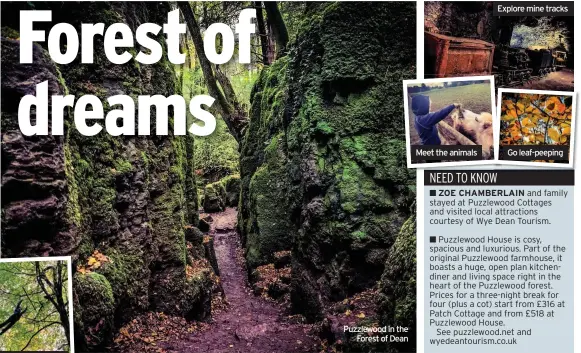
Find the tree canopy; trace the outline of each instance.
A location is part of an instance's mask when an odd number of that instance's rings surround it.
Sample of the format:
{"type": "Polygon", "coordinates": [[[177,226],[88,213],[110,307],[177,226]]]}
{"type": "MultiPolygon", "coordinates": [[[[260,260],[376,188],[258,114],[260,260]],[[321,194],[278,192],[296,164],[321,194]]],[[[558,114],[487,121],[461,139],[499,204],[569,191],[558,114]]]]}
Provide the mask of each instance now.
{"type": "Polygon", "coordinates": [[[503,94],[501,108],[501,145],[570,145],[572,113],[572,98],[568,96],[561,96],[521,93],[503,94]]]}
{"type": "Polygon", "coordinates": [[[4,322],[13,314],[18,302],[22,300],[21,307],[26,310],[22,316],[13,326],[0,336],[0,351],[40,351],[44,350],[69,351],[68,323],[68,275],[66,263],[62,261],[40,261],[38,262],[16,262],[0,263],[0,321],[4,322]]]}

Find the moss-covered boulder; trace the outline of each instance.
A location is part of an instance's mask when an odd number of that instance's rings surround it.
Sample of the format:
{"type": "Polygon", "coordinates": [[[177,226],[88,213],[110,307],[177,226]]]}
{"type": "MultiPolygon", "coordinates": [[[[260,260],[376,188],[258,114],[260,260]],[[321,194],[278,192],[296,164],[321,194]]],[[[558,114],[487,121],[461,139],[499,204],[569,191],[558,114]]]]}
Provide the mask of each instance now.
{"type": "Polygon", "coordinates": [[[77,273],[73,279],[74,292],[76,296],[74,311],[75,313],[75,325],[84,327],[82,331],[75,333],[83,335],[74,338],[83,349],[94,350],[103,350],[113,336],[114,321],[115,301],[112,288],[109,282],[103,275],[96,273],[83,274],[77,273]]]}
{"type": "Polygon", "coordinates": [[[233,207],[238,207],[239,202],[240,190],[240,177],[237,173],[232,175],[229,175],[220,180],[226,192],[225,202],[226,206],[233,207]]]}
{"type": "Polygon", "coordinates": [[[204,211],[209,213],[222,211],[227,207],[237,207],[239,202],[240,188],[240,177],[237,173],[232,175],[229,175],[213,183],[211,183],[205,186],[203,196],[203,204],[204,211]]]}
{"type": "Polygon", "coordinates": [[[409,327],[408,342],[394,343],[390,344],[388,352],[415,352],[416,330],[416,219],[415,214],[405,222],[392,247],[389,252],[385,265],[385,269],[380,282],[380,293],[378,299],[378,308],[381,324],[393,327],[398,326],[409,327]]]}
{"type": "Polygon", "coordinates": [[[288,54],[263,71],[256,83],[251,96],[251,118],[241,149],[241,205],[238,223],[242,236],[250,269],[273,259],[268,258],[276,251],[293,248],[291,300],[294,310],[314,320],[321,318],[325,302],[339,300],[374,285],[383,273],[387,254],[405,220],[409,217],[411,204],[415,196],[415,175],[406,168],[405,143],[401,80],[415,77],[415,4],[402,2],[367,3],[337,2],[310,7],[288,54]]]}
{"type": "Polygon", "coordinates": [[[227,194],[223,184],[218,181],[205,186],[204,190],[203,207],[204,211],[210,213],[223,211],[226,206],[226,198],[227,194]]]}

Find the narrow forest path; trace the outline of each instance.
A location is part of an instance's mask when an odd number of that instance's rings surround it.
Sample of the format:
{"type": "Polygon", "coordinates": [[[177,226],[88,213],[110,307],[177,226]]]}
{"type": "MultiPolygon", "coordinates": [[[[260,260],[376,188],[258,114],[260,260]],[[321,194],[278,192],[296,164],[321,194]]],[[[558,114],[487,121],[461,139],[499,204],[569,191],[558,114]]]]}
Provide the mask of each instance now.
{"type": "Polygon", "coordinates": [[[188,339],[182,342],[176,342],[172,348],[182,352],[206,352],[210,353],[229,352],[270,353],[318,352],[317,338],[310,334],[311,326],[302,324],[292,323],[287,320],[281,307],[275,303],[254,295],[248,286],[246,273],[240,255],[240,238],[236,229],[237,211],[231,207],[222,212],[212,214],[213,220],[209,234],[214,240],[214,247],[220,271],[220,278],[229,307],[213,317],[208,329],[191,335],[188,339]]]}

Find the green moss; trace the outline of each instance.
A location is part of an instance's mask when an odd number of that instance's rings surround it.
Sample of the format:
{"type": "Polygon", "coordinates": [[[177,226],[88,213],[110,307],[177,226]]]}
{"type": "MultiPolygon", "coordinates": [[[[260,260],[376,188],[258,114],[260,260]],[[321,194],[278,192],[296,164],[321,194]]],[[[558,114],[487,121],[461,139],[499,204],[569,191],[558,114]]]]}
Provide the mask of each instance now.
{"type": "Polygon", "coordinates": [[[382,3],[378,4],[339,2],[309,6],[285,61],[283,70],[275,65],[263,70],[253,89],[251,97],[250,122],[241,149],[241,195],[239,225],[246,246],[249,268],[268,260],[270,250],[279,246],[293,248],[293,277],[291,295],[293,309],[313,319],[321,317],[325,301],[339,300],[353,293],[374,286],[381,275],[387,250],[391,247],[403,222],[408,218],[410,206],[414,198],[414,174],[406,168],[401,80],[414,77],[415,39],[415,5],[410,3],[382,3]],[[395,29],[399,34],[395,41],[391,35],[395,29]]]}
{"type": "Polygon", "coordinates": [[[115,296],[117,305],[121,306],[120,304],[130,301],[132,305],[127,305],[126,308],[132,308],[131,310],[138,308],[145,309],[147,306],[147,291],[148,285],[141,280],[143,277],[148,275],[147,270],[144,266],[143,258],[138,255],[132,255],[115,250],[112,250],[106,254],[109,258],[110,262],[104,263],[100,271],[111,283],[115,296]]]}
{"type": "Polygon", "coordinates": [[[149,165],[149,160],[146,152],[145,151],[141,151],[141,157],[143,162],[146,167],[149,165]]]}
{"type": "Polygon", "coordinates": [[[86,274],[76,273],[73,281],[74,289],[80,307],[75,308],[75,312],[79,312],[83,325],[84,335],[89,348],[96,349],[103,349],[113,335],[113,329],[115,301],[112,288],[110,282],[102,275],[95,272],[86,274]]]}
{"type": "MultiPolygon", "coordinates": [[[[401,229],[394,244],[390,250],[388,256],[385,266],[385,271],[382,276],[380,283],[380,292],[378,300],[380,319],[382,325],[408,327],[416,328],[416,222],[415,214],[411,216],[404,224],[401,229]]],[[[410,342],[406,343],[395,343],[389,346],[393,349],[397,348],[397,351],[408,351],[415,347],[415,330],[412,330],[408,337],[410,342]]]]}
{"type": "Polygon", "coordinates": [[[5,26],[4,25],[1,29],[1,35],[6,38],[11,39],[17,39],[20,37],[19,32],[12,28],[5,26]]]}
{"type": "Polygon", "coordinates": [[[367,236],[365,232],[360,230],[359,230],[352,233],[350,234],[356,239],[357,239],[361,240],[366,238],[367,236]]]}
{"type": "Polygon", "coordinates": [[[212,183],[205,186],[204,191],[204,199],[203,207],[206,212],[216,212],[224,210],[226,206],[226,200],[227,196],[225,187],[219,180],[218,182],[212,183]]]}
{"type": "Polygon", "coordinates": [[[316,131],[326,135],[331,135],[333,132],[333,130],[327,122],[322,121],[318,121],[316,127],[316,131]]]}
{"type": "Polygon", "coordinates": [[[353,161],[347,159],[343,162],[341,172],[337,175],[338,181],[337,186],[339,190],[340,194],[341,205],[346,212],[351,213],[360,212],[371,207],[377,207],[383,209],[388,209],[392,207],[393,203],[391,199],[391,195],[384,189],[378,186],[374,180],[367,174],[353,161]]]}
{"type": "Polygon", "coordinates": [[[114,168],[116,173],[119,174],[125,174],[129,173],[133,171],[133,166],[131,162],[126,160],[116,160],[114,164],[114,168]]]}
{"type": "Polygon", "coordinates": [[[290,249],[292,239],[290,214],[286,196],[289,182],[286,173],[286,160],[281,144],[283,139],[282,134],[273,138],[265,149],[265,163],[255,172],[250,181],[249,190],[249,206],[252,211],[249,223],[246,246],[247,252],[246,256],[249,267],[253,268],[272,261],[274,252],[290,249]]]}

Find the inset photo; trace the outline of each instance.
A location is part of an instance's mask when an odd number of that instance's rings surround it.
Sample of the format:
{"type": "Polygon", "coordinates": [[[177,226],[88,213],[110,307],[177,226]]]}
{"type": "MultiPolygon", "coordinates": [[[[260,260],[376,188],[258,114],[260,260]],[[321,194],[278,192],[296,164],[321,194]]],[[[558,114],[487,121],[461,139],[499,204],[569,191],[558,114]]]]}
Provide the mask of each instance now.
{"type": "Polygon", "coordinates": [[[0,351],[47,351],[70,352],[74,350],[73,334],[71,264],[70,257],[48,257],[44,258],[0,259],[0,351]]]}
{"type": "Polygon", "coordinates": [[[564,92],[499,89],[498,112],[500,119],[498,158],[502,164],[530,165],[537,163],[542,166],[553,167],[573,167],[575,97],[574,93],[564,92]]]}
{"type": "Polygon", "coordinates": [[[408,168],[483,164],[494,163],[495,120],[493,116],[494,112],[494,78],[490,76],[465,77],[440,79],[403,80],[407,154],[407,164],[408,168]]]}
{"type": "Polygon", "coordinates": [[[574,17],[555,12],[542,14],[534,13],[495,13],[495,6],[500,2],[482,1],[425,1],[424,6],[424,78],[494,75],[496,87],[542,90],[565,91],[574,91],[574,64],[573,60],[574,34],[574,17]]]}

